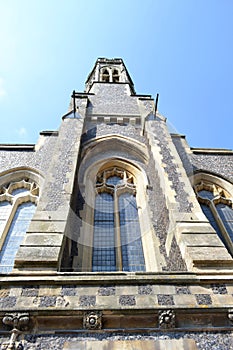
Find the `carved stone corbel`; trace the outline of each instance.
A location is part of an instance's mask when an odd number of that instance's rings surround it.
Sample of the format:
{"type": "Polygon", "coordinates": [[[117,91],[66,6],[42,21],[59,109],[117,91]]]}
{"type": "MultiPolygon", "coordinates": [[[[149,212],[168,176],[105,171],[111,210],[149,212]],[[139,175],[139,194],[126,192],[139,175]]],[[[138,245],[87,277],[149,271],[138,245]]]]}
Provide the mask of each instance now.
{"type": "Polygon", "coordinates": [[[101,329],[102,327],[102,312],[98,311],[91,311],[89,312],[85,312],[83,318],[83,328],[88,329],[101,329]]]}
{"type": "Polygon", "coordinates": [[[228,312],[228,318],[233,326],[233,309],[229,309],[228,312]]]}
{"type": "Polygon", "coordinates": [[[12,326],[11,335],[9,342],[6,342],[1,345],[1,350],[23,350],[23,345],[21,341],[17,341],[17,337],[24,331],[26,330],[30,318],[28,313],[8,313],[3,317],[2,322],[6,325],[12,326]]]}
{"type": "Polygon", "coordinates": [[[166,329],[170,328],[174,328],[175,326],[175,314],[174,310],[160,310],[158,316],[158,318],[159,328],[166,329]]]}

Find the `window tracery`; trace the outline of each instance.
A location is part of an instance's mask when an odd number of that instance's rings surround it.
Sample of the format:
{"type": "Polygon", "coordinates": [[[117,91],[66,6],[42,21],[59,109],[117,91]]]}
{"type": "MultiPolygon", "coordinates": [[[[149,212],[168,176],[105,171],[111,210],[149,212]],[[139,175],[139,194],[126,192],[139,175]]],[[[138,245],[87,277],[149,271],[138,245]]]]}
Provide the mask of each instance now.
{"type": "Polygon", "coordinates": [[[37,184],[27,179],[9,183],[0,187],[0,273],[8,273],[12,271],[16,254],[19,247],[24,237],[35,210],[35,205],[39,195],[39,189],[37,184]]]}
{"type": "Polygon", "coordinates": [[[136,187],[133,176],[126,170],[115,167],[103,171],[97,175],[96,182],[96,195],[94,215],[93,252],[92,250],[92,271],[145,271],[145,266],[138,213],[136,199],[136,187]]]}
{"type": "Polygon", "coordinates": [[[101,81],[106,82],[111,82],[115,83],[120,82],[120,74],[118,69],[117,68],[107,67],[103,67],[101,70],[100,78],[101,76],[101,81]]]}
{"type": "Polygon", "coordinates": [[[231,253],[233,255],[233,201],[230,193],[220,186],[216,184],[206,181],[202,181],[196,185],[195,188],[198,200],[201,206],[203,212],[217,233],[219,237],[223,242],[231,253]]]}

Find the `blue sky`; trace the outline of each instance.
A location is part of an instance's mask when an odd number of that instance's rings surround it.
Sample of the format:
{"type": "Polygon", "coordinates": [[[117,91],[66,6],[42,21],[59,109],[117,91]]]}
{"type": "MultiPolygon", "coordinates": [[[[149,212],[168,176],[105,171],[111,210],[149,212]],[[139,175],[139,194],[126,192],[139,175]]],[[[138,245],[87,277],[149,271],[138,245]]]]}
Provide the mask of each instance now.
{"type": "Polygon", "coordinates": [[[83,91],[85,81],[95,62],[98,57],[122,57],[134,82],[137,94],[160,94],[159,110],[181,134],[185,134],[191,147],[233,148],[232,134],[233,116],[233,0],[227,0],[107,0],[0,0],[0,108],[1,124],[0,143],[36,143],[40,130],[56,130],[59,126],[62,116],[67,110],[72,90],[83,91]]]}

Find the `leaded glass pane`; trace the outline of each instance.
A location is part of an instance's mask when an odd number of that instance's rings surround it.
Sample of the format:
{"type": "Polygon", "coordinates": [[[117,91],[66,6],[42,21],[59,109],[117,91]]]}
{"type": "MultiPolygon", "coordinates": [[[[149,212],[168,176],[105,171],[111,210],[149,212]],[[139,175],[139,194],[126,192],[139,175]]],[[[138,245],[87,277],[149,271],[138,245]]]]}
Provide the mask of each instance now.
{"type": "Polygon", "coordinates": [[[119,205],[120,225],[121,241],[122,263],[123,267],[123,271],[145,271],[145,264],[143,250],[142,245],[140,228],[137,207],[136,202],[136,198],[132,194],[128,193],[123,193],[119,198],[119,205]]]}
{"type": "Polygon", "coordinates": [[[233,243],[233,209],[226,205],[221,203],[220,203],[216,205],[216,208],[221,219],[233,243]]]}
{"type": "Polygon", "coordinates": [[[203,212],[209,221],[210,223],[217,233],[220,239],[225,243],[222,233],[218,225],[210,208],[210,207],[205,204],[200,204],[203,212]]]}
{"type": "Polygon", "coordinates": [[[6,224],[6,222],[10,214],[12,206],[10,202],[4,201],[5,202],[0,202],[0,234],[2,234],[6,224]]]}
{"type": "Polygon", "coordinates": [[[214,196],[213,192],[206,190],[202,190],[198,192],[198,195],[202,197],[202,198],[206,198],[211,200],[215,197],[214,196]]]}
{"type": "Polygon", "coordinates": [[[11,272],[14,264],[15,256],[20,245],[24,237],[33,215],[35,211],[35,204],[30,202],[26,203],[19,205],[17,209],[9,230],[0,253],[0,273],[7,273],[11,272]]]}
{"type": "Polygon", "coordinates": [[[96,196],[95,204],[94,223],[93,253],[92,254],[92,271],[116,271],[116,264],[115,245],[114,222],[114,201],[112,195],[107,193],[101,193],[96,196]]]}
{"type": "Polygon", "coordinates": [[[110,177],[106,180],[107,185],[108,184],[117,185],[123,183],[123,179],[121,177],[117,176],[112,176],[110,177]]]}
{"type": "Polygon", "coordinates": [[[16,188],[18,189],[14,189],[11,193],[11,195],[15,196],[16,195],[22,194],[25,195],[30,193],[30,191],[26,188],[16,188]]]}

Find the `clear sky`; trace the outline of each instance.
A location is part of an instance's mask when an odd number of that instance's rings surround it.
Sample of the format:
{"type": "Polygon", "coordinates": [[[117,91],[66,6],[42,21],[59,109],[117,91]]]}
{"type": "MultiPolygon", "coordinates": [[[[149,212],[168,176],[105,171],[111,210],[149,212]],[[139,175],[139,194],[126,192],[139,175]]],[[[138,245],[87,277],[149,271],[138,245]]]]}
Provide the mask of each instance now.
{"type": "Polygon", "coordinates": [[[232,132],[233,116],[233,0],[225,0],[84,0],[0,0],[0,112],[1,122],[0,143],[36,143],[41,130],[56,130],[59,126],[62,116],[67,110],[72,90],[83,91],[85,81],[95,62],[98,57],[115,58],[122,57],[135,84],[136,92],[140,94],[160,94],[159,103],[159,110],[181,134],[185,134],[191,147],[233,148],[232,132]]]}

